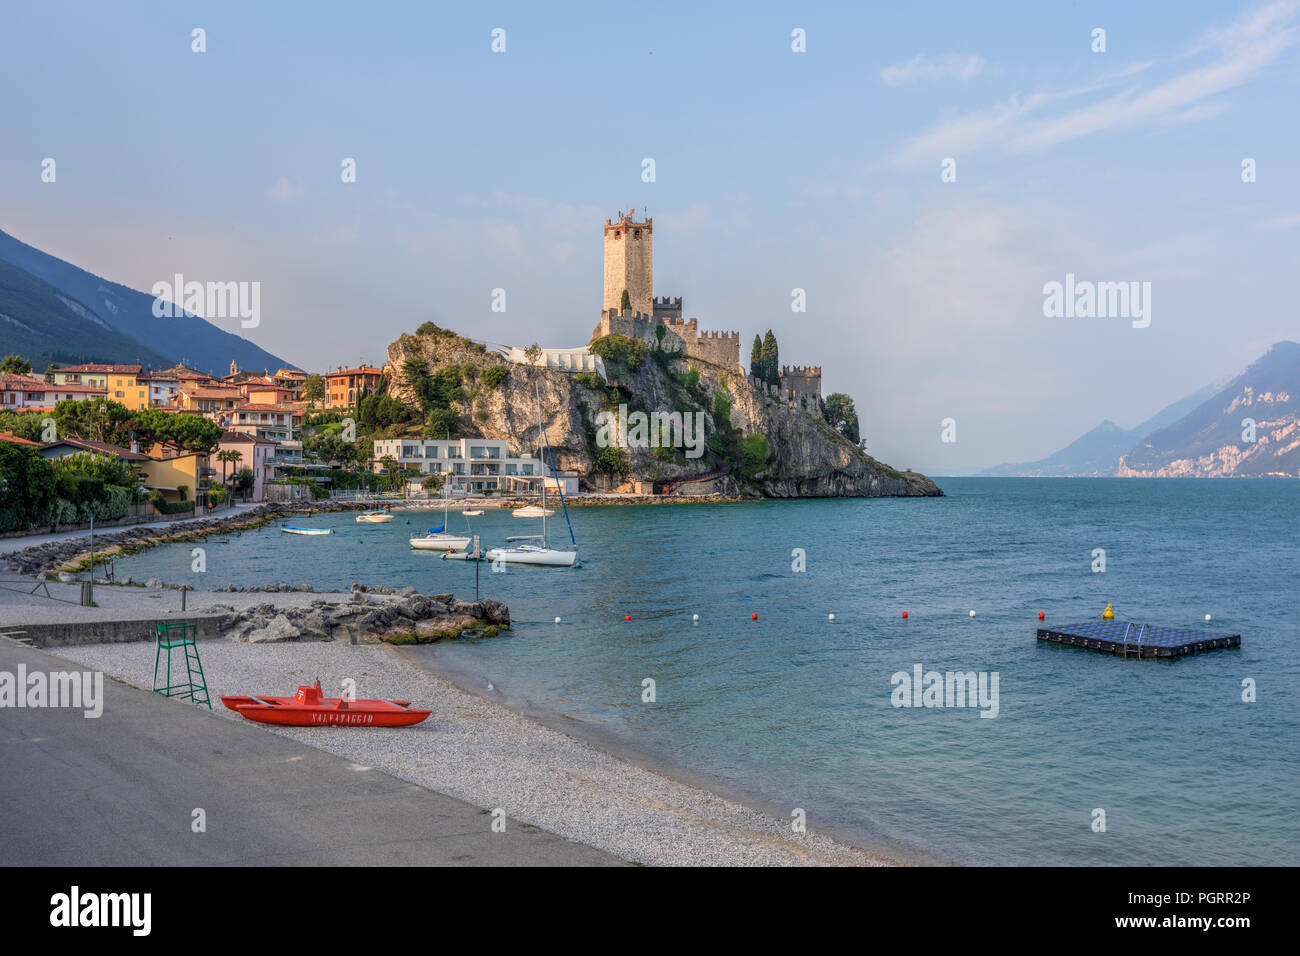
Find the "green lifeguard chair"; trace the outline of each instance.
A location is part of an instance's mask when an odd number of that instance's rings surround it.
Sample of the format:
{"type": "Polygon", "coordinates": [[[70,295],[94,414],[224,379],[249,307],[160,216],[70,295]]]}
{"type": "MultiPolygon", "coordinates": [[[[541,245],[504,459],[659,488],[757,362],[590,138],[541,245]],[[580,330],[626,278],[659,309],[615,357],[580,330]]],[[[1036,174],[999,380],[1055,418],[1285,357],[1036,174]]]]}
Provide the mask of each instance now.
{"type": "Polygon", "coordinates": [[[178,621],[154,621],[156,647],[153,692],[168,696],[187,696],[194,702],[212,707],[197,647],[197,626],[194,622],[178,621]],[[186,683],[172,684],[172,651],[177,648],[184,659],[186,683]],[[164,685],[160,687],[158,679],[164,651],[166,655],[164,685]]]}

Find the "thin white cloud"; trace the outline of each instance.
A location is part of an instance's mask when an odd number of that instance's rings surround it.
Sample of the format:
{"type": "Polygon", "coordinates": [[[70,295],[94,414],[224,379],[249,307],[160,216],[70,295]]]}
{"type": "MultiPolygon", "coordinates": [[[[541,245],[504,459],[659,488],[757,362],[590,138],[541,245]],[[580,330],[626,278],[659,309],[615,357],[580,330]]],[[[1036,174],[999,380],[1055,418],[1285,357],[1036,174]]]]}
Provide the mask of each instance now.
{"type": "Polygon", "coordinates": [[[886,67],[881,70],[881,79],[887,86],[899,86],[941,80],[955,79],[966,82],[985,71],[987,64],[980,56],[950,53],[934,57],[921,54],[914,56],[905,63],[886,67]]]}
{"type": "Polygon", "coordinates": [[[1300,212],[1284,215],[1262,222],[1261,225],[1267,228],[1288,228],[1296,226],[1300,226],[1300,212]]]}
{"type": "Polygon", "coordinates": [[[932,163],[945,156],[955,156],[995,148],[1011,154],[1044,150],[1094,134],[1154,123],[1187,122],[1220,115],[1227,106],[1212,99],[1253,79],[1297,42],[1297,0],[1276,0],[1266,6],[1243,15],[1227,27],[1208,30],[1193,44],[1188,55],[1216,54],[1212,60],[1144,89],[1140,84],[1151,63],[1141,63],[1102,77],[1085,87],[1061,93],[1036,93],[1024,98],[1018,94],[994,106],[943,121],[902,144],[887,161],[890,166],[910,167],[932,163]],[[1123,83],[1127,87],[1095,103],[1047,116],[1053,104],[1123,83]]]}
{"type": "Polygon", "coordinates": [[[267,192],[268,196],[277,201],[287,201],[299,197],[305,192],[301,185],[291,182],[286,176],[280,176],[267,192]]]}

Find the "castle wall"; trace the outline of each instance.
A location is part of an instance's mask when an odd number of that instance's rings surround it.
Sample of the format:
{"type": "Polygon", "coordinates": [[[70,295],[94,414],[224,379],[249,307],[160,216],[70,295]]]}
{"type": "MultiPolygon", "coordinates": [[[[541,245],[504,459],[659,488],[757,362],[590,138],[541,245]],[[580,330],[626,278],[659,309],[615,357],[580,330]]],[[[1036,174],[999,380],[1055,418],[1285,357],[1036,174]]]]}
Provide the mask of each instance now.
{"type": "Polygon", "coordinates": [[[820,366],[783,366],[780,375],[780,382],[781,390],[790,394],[796,398],[807,397],[811,401],[821,399],[821,378],[822,370],[820,366]]]}
{"type": "Polygon", "coordinates": [[[683,302],[681,297],[670,298],[671,297],[654,297],[653,302],[653,318],[665,321],[682,318],[683,302]]]}

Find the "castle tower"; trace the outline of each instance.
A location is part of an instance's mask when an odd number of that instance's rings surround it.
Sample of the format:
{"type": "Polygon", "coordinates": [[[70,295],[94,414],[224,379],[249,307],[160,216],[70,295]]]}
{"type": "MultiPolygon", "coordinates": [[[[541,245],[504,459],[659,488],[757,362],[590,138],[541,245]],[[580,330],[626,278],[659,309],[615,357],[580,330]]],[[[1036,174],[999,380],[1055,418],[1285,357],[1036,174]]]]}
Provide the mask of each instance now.
{"type": "Polygon", "coordinates": [[[604,226],[604,268],[603,311],[620,309],[624,289],[628,292],[632,310],[650,317],[653,313],[652,244],[652,219],[648,218],[639,223],[633,220],[634,210],[630,210],[615,221],[606,220],[604,226]]]}

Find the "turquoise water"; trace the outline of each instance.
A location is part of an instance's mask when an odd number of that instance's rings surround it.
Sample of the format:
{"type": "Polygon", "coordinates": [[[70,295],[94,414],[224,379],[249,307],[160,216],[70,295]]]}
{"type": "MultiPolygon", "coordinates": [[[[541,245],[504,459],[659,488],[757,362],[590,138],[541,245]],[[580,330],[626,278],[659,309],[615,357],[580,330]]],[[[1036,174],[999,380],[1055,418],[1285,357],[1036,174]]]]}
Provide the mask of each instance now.
{"type": "MultiPolygon", "coordinates": [[[[585,566],[570,570],[511,567],[501,575],[480,564],[482,593],[509,603],[515,626],[507,637],[438,645],[418,651],[529,706],[575,716],[622,742],[779,808],[805,808],[811,830],[822,823],[904,858],[995,864],[1293,864],[1300,844],[1298,582],[1300,575],[1300,481],[945,479],[943,500],[816,500],[715,505],[582,508],[571,511],[585,566]],[[1121,618],[1243,634],[1243,647],[1170,662],[1126,660],[1034,640],[1039,610],[1055,625],[1096,618],[1109,600],[1121,618]],[[925,670],[999,672],[998,716],[984,719],[975,708],[898,708],[891,705],[891,674],[925,670]],[[1242,681],[1256,681],[1258,702],[1242,703],[1242,681]],[[641,702],[645,678],[655,680],[656,703],[641,702]],[[1091,830],[1095,807],[1106,812],[1106,833],[1091,830]],[[795,548],[806,552],[806,572],[791,571],[795,548]],[[1096,547],[1106,551],[1105,573],[1092,571],[1096,547]]],[[[360,526],[345,514],[294,521],[338,530],[330,537],[306,538],[266,530],[207,544],[207,574],[190,574],[190,545],[162,547],[119,562],[117,572],[213,587],[281,581],[343,587],[356,580],[472,595],[475,565],[410,551],[405,538],[442,518],[401,515],[390,525],[360,526]]],[[[537,525],[491,512],[474,522],[487,547],[537,525]]]]}

